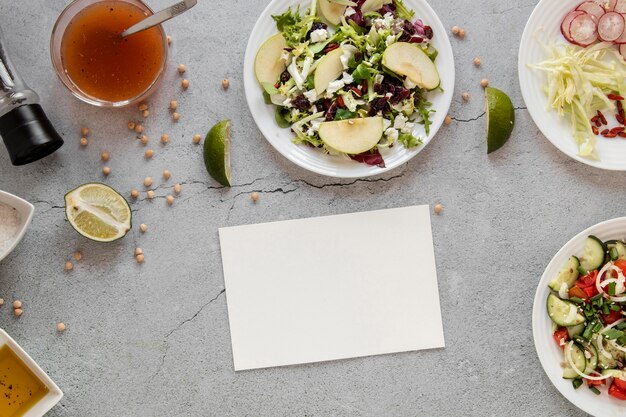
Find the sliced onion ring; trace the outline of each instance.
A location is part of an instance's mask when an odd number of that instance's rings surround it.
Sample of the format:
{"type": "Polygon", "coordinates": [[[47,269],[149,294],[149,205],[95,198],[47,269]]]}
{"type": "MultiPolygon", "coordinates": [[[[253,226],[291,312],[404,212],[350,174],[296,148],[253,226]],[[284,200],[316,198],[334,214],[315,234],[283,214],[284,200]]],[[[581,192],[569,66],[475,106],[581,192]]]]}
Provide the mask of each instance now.
{"type": "Polygon", "coordinates": [[[602,334],[598,334],[596,339],[599,351],[600,350],[601,355],[608,359],[613,359],[613,355],[612,354],[605,350],[603,340],[602,334]]]}
{"type": "Polygon", "coordinates": [[[571,355],[571,350],[574,342],[570,341],[565,348],[565,358],[571,368],[580,376],[586,379],[594,381],[599,381],[607,379],[611,377],[610,375],[596,377],[591,375],[588,375],[578,369],[573,362],[571,355]]]}

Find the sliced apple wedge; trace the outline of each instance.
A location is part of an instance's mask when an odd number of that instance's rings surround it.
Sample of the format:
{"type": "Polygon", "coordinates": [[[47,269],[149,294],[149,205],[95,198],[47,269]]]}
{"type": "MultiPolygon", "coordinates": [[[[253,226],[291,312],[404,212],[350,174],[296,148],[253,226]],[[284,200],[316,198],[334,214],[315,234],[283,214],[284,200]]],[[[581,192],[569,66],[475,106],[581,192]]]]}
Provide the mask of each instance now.
{"type": "Polygon", "coordinates": [[[281,59],[283,51],[287,46],[286,41],[280,33],[277,33],[266,40],[259,49],[256,56],[254,65],[256,78],[261,83],[269,83],[274,84],[278,81],[281,74],[285,71],[286,65],[285,61],[281,59]]]}
{"type": "Polygon", "coordinates": [[[405,42],[397,42],[388,47],[383,54],[383,65],[397,74],[407,76],[411,82],[427,90],[432,90],[438,87],[440,83],[440,78],[436,67],[432,60],[424,53],[422,49],[414,44],[405,42]]]}
{"type": "Polygon", "coordinates": [[[318,9],[320,16],[324,19],[329,23],[336,26],[341,22],[341,18],[344,14],[347,6],[332,2],[328,0],[319,0],[318,5],[318,9]]]}
{"type": "Polygon", "coordinates": [[[348,154],[360,154],[373,148],[379,141],[383,134],[383,121],[382,117],[370,117],[366,118],[344,120],[327,122],[322,122],[319,129],[319,133],[320,137],[327,145],[336,150],[348,154]]]}
{"type": "Polygon", "coordinates": [[[383,6],[383,5],[392,3],[392,0],[365,0],[361,7],[361,10],[363,14],[380,10],[383,6]]]}
{"type": "Polygon", "coordinates": [[[314,82],[316,93],[319,95],[323,93],[331,82],[336,80],[342,73],[344,69],[341,60],[341,56],[345,53],[341,47],[330,52],[321,59],[315,71],[314,78],[314,82]]]}

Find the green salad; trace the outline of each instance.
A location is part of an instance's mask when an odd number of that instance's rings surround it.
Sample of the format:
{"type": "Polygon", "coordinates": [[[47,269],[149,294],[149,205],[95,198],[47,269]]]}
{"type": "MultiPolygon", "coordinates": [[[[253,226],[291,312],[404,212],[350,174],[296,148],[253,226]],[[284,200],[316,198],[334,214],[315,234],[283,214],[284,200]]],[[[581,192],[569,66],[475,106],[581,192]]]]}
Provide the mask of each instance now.
{"type": "Polygon", "coordinates": [[[258,51],[255,61],[255,74],[264,91],[266,103],[276,105],[275,116],[277,124],[294,132],[294,142],[319,148],[329,154],[346,156],[358,162],[385,167],[380,150],[400,145],[408,149],[420,146],[423,139],[414,135],[415,123],[423,124],[426,134],[430,131],[432,107],[426,96],[429,91],[440,89],[440,79],[435,63],[437,51],[431,44],[433,33],[432,28],[414,17],[414,12],[407,9],[401,0],[313,0],[309,8],[303,12],[298,8],[273,17],[279,32],[265,41],[258,51]]]}

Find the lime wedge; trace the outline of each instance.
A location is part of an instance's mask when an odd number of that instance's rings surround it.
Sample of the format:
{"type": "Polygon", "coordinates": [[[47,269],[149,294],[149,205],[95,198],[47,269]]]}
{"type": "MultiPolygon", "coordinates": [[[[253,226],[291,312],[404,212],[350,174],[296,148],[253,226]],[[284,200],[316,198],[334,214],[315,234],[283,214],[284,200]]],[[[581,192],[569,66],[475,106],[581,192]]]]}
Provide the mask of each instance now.
{"type": "Polygon", "coordinates": [[[485,89],[487,124],[487,137],[488,153],[494,152],[503,146],[508,140],[512,132],[515,119],[514,108],[510,99],[507,94],[495,88],[489,87],[485,89]]]}
{"type": "Polygon", "coordinates": [[[87,183],[65,194],[65,206],[66,216],[72,227],[79,233],[89,239],[99,242],[112,242],[125,236],[132,227],[132,216],[129,204],[121,195],[109,186],[98,183],[87,183]]]}
{"type": "Polygon", "coordinates": [[[211,177],[224,186],[230,186],[231,178],[230,155],[230,147],[231,125],[230,120],[222,120],[212,127],[205,138],[204,147],[204,160],[207,171],[211,177]]]}

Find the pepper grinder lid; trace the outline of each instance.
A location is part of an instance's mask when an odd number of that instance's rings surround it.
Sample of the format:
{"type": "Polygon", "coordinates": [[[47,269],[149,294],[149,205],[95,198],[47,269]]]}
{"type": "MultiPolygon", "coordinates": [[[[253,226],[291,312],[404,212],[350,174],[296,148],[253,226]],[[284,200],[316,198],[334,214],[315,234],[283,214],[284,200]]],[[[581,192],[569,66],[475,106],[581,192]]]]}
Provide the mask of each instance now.
{"type": "Polygon", "coordinates": [[[55,129],[39,104],[26,104],[12,110],[0,118],[0,134],[9,153],[13,165],[24,165],[41,159],[53,153],[62,146],[64,142],[55,129]]]}

